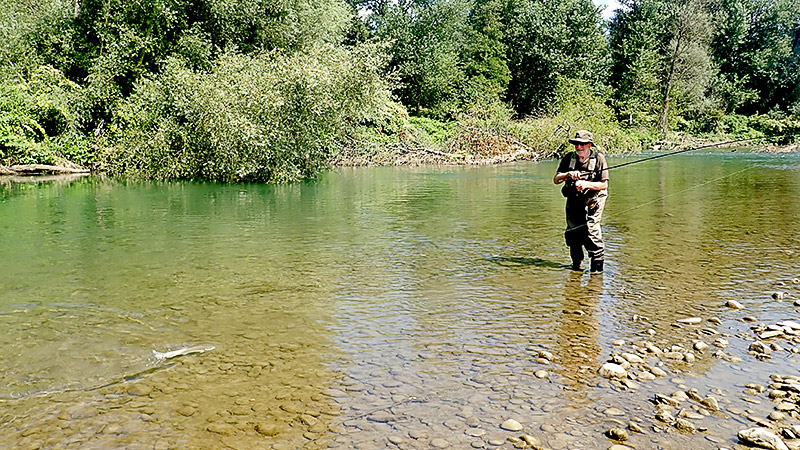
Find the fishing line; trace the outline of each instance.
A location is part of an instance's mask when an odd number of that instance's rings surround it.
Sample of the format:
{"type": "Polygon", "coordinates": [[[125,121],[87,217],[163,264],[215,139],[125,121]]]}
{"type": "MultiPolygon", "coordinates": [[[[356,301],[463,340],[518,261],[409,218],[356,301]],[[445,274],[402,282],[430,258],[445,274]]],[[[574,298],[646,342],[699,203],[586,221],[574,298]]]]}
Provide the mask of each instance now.
{"type": "Polygon", "coordinates": [[[723,176],[694,185],[682,190],[662,196],[662,197],[646,202],[620,212],[615,211],[613,215],[621,215],[650,204],[661,201],[667,198],[687,192],[695,189],[739,174],[754,168],[751,166],[723,176]]]}

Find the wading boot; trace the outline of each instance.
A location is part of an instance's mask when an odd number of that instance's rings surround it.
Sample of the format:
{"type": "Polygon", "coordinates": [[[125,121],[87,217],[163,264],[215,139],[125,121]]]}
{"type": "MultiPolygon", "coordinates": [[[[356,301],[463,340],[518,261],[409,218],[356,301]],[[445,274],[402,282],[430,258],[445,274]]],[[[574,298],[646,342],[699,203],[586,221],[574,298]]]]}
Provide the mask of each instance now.
{"type": "Polygon", "coordinates": [[[575,247],[570,247],[570,254],[572,261],[572,267],[571,265],[572,270],[581,271],[583,270],[583,260],[584,256],[582,247],[578,246],[573,246],[575,247]]]}
{"type": "Polygon", "coordinates": [[[604,259],[592,259],[591,261],[590,268],[590,272],[603,272],[604,259]]]}

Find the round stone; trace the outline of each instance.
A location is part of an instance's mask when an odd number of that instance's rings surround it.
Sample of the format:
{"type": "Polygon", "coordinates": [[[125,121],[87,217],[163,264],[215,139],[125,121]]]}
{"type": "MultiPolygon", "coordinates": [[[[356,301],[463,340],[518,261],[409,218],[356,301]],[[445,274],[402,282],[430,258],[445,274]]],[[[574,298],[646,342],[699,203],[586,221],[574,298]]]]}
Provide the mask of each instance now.
{"type": "Polygon", "coordinates": [[[440,438],[435,438],[430,443],[432,447],[437,448],[446,448],[450,446],[449,442],[444,439],[440,438]]]}
{"type": "Polygon", "coordinates": [[[519,422],[513,419],[508,419],[500,425],[501,428],[505,430],[512,431],[520,431],[524,428],[523,427],[519,422]]]}

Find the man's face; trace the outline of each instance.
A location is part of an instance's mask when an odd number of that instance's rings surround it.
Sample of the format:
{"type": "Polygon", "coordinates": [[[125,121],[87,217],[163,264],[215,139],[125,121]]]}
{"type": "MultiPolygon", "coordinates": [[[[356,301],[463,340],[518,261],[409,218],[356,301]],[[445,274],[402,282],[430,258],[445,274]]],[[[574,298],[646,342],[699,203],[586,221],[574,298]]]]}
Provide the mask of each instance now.
{"type": "Polygon", "coordinates": [[[574,144],[575,150],[578,151],[582,151],[590,148],[592,144],[590,143],[586,143],[582,144],[574,144]]]}

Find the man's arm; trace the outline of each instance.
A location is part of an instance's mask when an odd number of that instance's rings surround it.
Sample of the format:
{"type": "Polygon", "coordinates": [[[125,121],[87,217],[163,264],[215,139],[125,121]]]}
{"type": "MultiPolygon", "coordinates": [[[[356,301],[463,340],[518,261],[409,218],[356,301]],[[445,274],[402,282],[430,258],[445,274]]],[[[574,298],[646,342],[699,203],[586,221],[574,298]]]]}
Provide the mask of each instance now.
{"type": "Polygon", "coordinates": [[[560,184],[569,179],[574,180],[579,180],[581,175],[581,171],[571,171],[567,172],[557,172],[553,179],[554,184],[560,184]]]}

